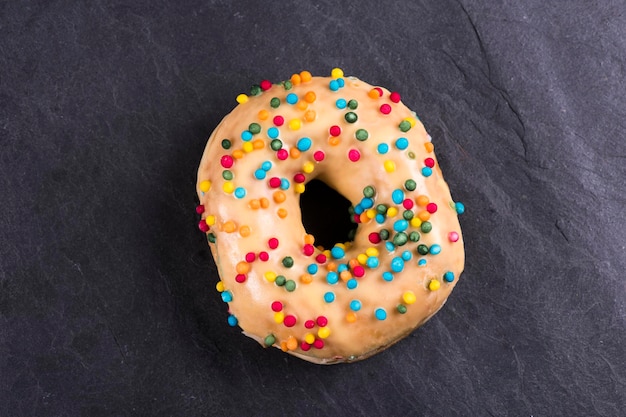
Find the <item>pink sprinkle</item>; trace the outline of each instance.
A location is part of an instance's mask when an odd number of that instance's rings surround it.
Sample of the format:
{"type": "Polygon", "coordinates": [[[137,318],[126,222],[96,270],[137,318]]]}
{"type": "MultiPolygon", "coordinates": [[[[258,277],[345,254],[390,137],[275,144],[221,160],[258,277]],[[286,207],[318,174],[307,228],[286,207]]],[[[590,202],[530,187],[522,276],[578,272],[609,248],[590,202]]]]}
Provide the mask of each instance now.
{"type": "Polygon", "coordinates": [[[403,207],[408,210],[410,210],[414,205],[414,204],[413,200],[409,199],[405,199],[403,202],[403,207]]]}
{"type": "Polygon", "coordinates": [[[304,341],[302,341],[300,345],[301,350],[306,352],[306,351],[310,350],[311,346],[311,345],[304,341]]]}
{"type": "Polygon", "coordinates": [[[318,316],[316,320],[317,325],[321,327],[325,327],[328,323],[328,319],[324,316],[318,316]]]}
{"type": "Polygon", "coordinates": [[[426,158],[424,161],[425,165],[430,168],[433,168],[435,164],[435,162],[433,158],[426,158]]]}
{"type": "Polygon", "coordinates": [[[275,301],[271,304],[271,308],[274,312],[278,312],[282,311],[283,307],[283,304],[279,301],[275,301]]]}
{"type": "Polygon", "coordinates": [[[382,98],[383,92],[383,90],[379,87],[375,87],[374,90],[376,90],[378,93],[380,98],[381,96],[382,98]]]}
{"type": "Polygon", "coordinates": [[[258,256],[261,261],[265,262],[269,260],[269,254],[267,252],[263,251],[261,251],[258,256]]]}
{"type": "Polygon", "coordinates": [[[363,277],[365,273],[365,270],[363,266],[358,265],[353,268],[353,275],[358,278],[363,277]]]}
{"type": "Polygon", "coordinates": [[[273,118],[273,122],[275,126],[282,126],[284,123],[284,119],[282,116],[278,115],[273,118]]]}
{"type": "Polygon", "coordinates": [[[283,324],[287,327],[293,327],[296,323],[296,317],[292,315],[288,315],[284,317],[283,324]]]}
{"type": "Polygon", "coordinates": [[[198,205],[196,208],[196,212],[197,214],[201,214],[204,213],[205,209],[203,205],[198,205]]]}
{"type": "Polygon", "coordinates": [[[268,183],[271,188],[276,188],[280,187],[281,183],[281,179],[277,177],[272,177],[272,179],[271,177],[268,183]]]}
{"type": "Polygon", "coordinates": [[[306,178],[304,174],[302,173],[296,173],[294,176],[294,182],[298,183],[302,183],[304,182],[306,178]]]}
{"type": "Polygon", "coordinates": [[[234,161],[231,155],[225,155],[221,157],[221,165],[225,168],[231,168],[233,165],[234,161]]]}
{"type": "Polygon", "coordinates": [[[316,262],[321,263],[319,264],[324,264],[327,260],[326,256],[324,254],[320,254],[316,256],[316,262]]]}
{"type": "Polygon", "coordinates": [[[431,214],[436,212],[438,208],[437,204],[433,203],[429,203],[428,205],[427,203],[426,210],[431,214]]]}
{"type": "Polygon", "coordinates": [[[453,231],[449,233],[448,237],[450,242],[457,242],[459,239],[459,235],[457,232],[453,231]]]}
{"type": "Polygon", "coordinates": [[[361,155],[359,151],[355,149],[351,149],[348,154],[349,159],[353,162],[357,162],[360,159],[361,155]]]}
{"type": "Polygon", "coordinates": [[[390,99],[393,103],[397,103],[400,102],[401,98],[400,94],[396,92],[392,92],[390,95],[390,99]]]}
{"type": "Polygon", "coordinates": [[[384,114],[388,114],[390,113],[392,109],[390,105],[388,104],[384,104],[380,106],[380,112],[384,114]]]}
{"type": "Polygon", "coordinates": [[[276,238],[270,238],[268,241],[268,245],[270,249],[275,249],[278,247],[279,243],[278,239],[276,238]]]}
{"type": "Polygon", "coordinates": [[[369,241],[374,244],[376,244],[380,242],[381,240],[379,233],[373,232],[368,235],[368,237],[369,241]]]}
{"type": "Polygon", "coordinates": [[[283,148],[282,148],[276,152],[278,160],[285,160],[288,158],[289,154],[287,150],[283,148]]]}
{"type": "Polygon", "coordinates": [[[198,224],[199,229],[203,232],[207,232],[211,229],[203,218],[198,224]]]}
{"type": "Polygon", "coordinates": [[[322,349],[324,346],[324,341],[321,339],[316,339],[313,344],[313,346],[317,349],[322,349]]]}
{"type": "Polygon", "coordinates": [[[260,86],[263,91],[266,91],[271,88],[272,84],[271,81],[267,80],[263,80],[260,82],[260,86]]]}
{"type": "Polygon", "coordinates": [[[310,256],[314,253],[315,249],[313,245],[309,244],[305,244],[303,247],[303,252],[306,256],[310,256]]]}
{"type": "Polygon", "coordinates": [[[329,132],[331,136],[336,137],[340,135],[341,133],[341,129],[339,126],[335,125],[334,125],[330,127],[329,132]]]}
{"type": "Polygon", "coordinates": [[[254,252],[248,252],[245,256],[245,258],[246,262],[250,263],[255,261],[256,257],[256,256],[254,252]]]}
{"type": "Polygon", "coordinates": [[[319,162],[323,161],[325,157],[325,153],[323,151],[319,150],[314,153],[313,157],[315,161],[319,162]]]}
{"type": "Polygon", "coordinates": [[[307,320],[304,324],[305,328],[310,329],[314,327],[315,326],[315,322],[312,320],[307,320]]]}
{"type": "Polygon", "coordinates": [[[245,282],[247,278],[248,277],[244,274],[237,274],[235,278],[236,282],[241,283],[245,282]]]}

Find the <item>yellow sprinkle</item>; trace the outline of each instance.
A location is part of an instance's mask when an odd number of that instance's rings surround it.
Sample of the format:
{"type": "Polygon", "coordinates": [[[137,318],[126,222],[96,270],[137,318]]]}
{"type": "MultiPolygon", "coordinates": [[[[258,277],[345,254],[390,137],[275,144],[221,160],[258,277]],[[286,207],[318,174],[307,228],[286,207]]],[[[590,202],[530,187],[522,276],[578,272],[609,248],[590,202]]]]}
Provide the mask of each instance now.
{"type": "Polygon", "coordinates": [[[402,296],[402,299],[404,303],[409,305],[415,303],[416,301],[416,297],[413,291],[405,291],[402,296]]]}
{"type": "Polygon", "coordinates": [[[344,250],[346,249],[346,247],[344,243],[337,243],[334,245],[344,250]]]}
{"type": "Polygon", "coordinates": [[[415,118],[411,117],[408,117],[404,119],[404,120],[409,122],[412,128],[415,127],[415,126],[417,122],[415,118]]]}
{"type": "Polygon", "coordinates": [[[303,172],[308,174],[313,172],[315,168],[315,164],[313,162],[309,161],[305,163],[304,163],[302,167],[303,172]]]}
{"type": "Polygon", "coordinates": [[[234,189],[235,188],[233,183],[229,181],[223,183],[223,191],[229,194],[233,193],[234,189]]]}
{"type": "Polygon", "coordinates": [[[327,327],[320,327],[318,330],[318,336],[322,339],[323,339],[327,338],[330,334],[331,333],[329,328],[327,327]]]}
{"type": "Polygon", "coordinates": [[[439,289],[441,284],[440,283],[439,281],[435,280],[431,280],[428,285],[428,287],[431,291],[435,291],[439,289]]]}
{"type": "Polygon", "coordinates": [[[305,189],[305,185],[302,183],[298,183],[294,185],[294,190],[296,193],[300,193],[300,194],[304,193],[305,189]]]}
{"type": "Polygon", "coordinates": [[[289,121],[288,125],[291,130],[299,130],[301,127],[301,121],[298,119],[293,119],[289,121]]]}
{"type": "Polygon", "coordinates": [[[344,71],[339,68],[333,68],[331,72],[331,76],[333,79],[342,78],[344,75],[344,71]]]}
{"type": "Polygon", "coordinates": [[[311,333],[306,333],[304,337],[304,341],[309,344],[310,344],[314,343],[315,339],[315,335],[311,333]]]}
{"type": "Polygon", "coordinates": [[[389,209],[388,207],[387,213],[386,213],[388,217],[395,217],[397,215],[398,211],[399,210],[395,207],[390,207],[389,209]]]}
{"type": "Polygon", "coordinates": [[[218,281],[216,285],[216,290],[221,293],[222,292],[225,290],[225,286],[223,281],[218,281]]]}
{"type": "Polygon", "coordinates": [[[417,217],[413,217],[410,222],[410,225],[415,228],[417,228],[421,226],[422,222],[422,220],[417,217]]]}
{"type": "Polygon", "coordinates": [[[276,312],[274,315],[274,320],[275,322],[280,324],[281,323],[284,321],[284,314],[281,310],[280,312],[276,312]]]}
{"type": "Polygon", "coordinates": [[[331,255],[331,251],[328,249],[327,249],[323,251],[323,254],[327,257],[325,258],[329,258],[331,255]]]}
{"type": "Polygon", "coordinates": [[[251,142],[244,142],[242,146],[243,151],[247,153],[249,153],[253,151],[254,149],[253,143],[251,142]]]}
{"type": "Polygon", "coordinates": [[[206,221],[207,225],[212,226],[216,223],[216,219],[214,215],[208,215],[205,219],[205,223],[206,221]]]}
{"type": "Polygon", "coordinates": [[[264,274],[265,279],[270,282],[274,282],[276,279],[277,275],[275,272],[269,271],[264,274]]]}
{"type": "Polygon", "coordinates": [[[374,247],[370,247],[366,249],[366,255],[369,257],[377,257],[379,254],[379,250],[374,247]]]}
{"type": "Polygon", "coordinates": [[[386,160],[384,163],[384,168],[386,172],[391,173],[395,171],[396,170],[396,166],[394,162],[390,160],[386,160]]]}
{"type": "Polygon", "coordinates": [[[376,215],[377,214],[375,209],[368,209],[366,212],[366,214],[369,219],[373,219],[376,215]]]}
{"type": "Polygon", "coordinates": [[[243,104],[247,102],[248,102],[249,98],[246,94],[240,94],[236,97],[236,101],[240,104],[243,104]]]}
{"type": "Polygon", "coordinates": [[[357,261],[360,263],[358,264],[364,265],[366,264],[368,257],[365,253],[360,253],[362,254],[357,255],[357,261]]]}
{"type": "Polygon", "coordinates": [[[207,180],[200,182],[200,190],[205,193],[209,191],[211,188],[212,183],[208,180],[207,180]]]}

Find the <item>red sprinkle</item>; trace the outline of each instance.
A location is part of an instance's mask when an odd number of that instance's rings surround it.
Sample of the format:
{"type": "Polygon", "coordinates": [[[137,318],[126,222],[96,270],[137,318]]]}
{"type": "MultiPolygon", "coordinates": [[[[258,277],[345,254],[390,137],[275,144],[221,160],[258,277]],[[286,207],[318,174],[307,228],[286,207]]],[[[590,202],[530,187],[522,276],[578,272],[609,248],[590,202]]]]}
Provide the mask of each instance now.
{"type": "Polygon", "coordinates": [[[365,270],[363,266],[358,265],[353,268],[353,275],[358,278],[360,278],[364,276],[365,272],[365,270]]]}
{"type": "Polygon", "coordinates": [[[376,244],[381,242],[381,239],[379,233],[373,232],[368,235],[368,238],[371,243],[376,244]]]}
{"type": "Polygon", "coordinates": [[[435,162],[433,158],[426,158],[424,161],[425,165],[430,168],[433,168],[435,164],[435,162]]]}
{"type": "Polygon", "coordinates": [[[263,251],[261,251],[258,256],[261,261],[265,262],[269,260],[269,254],[267,252],[263,251]]]}
{"type": "Polygon", "coordinates": [[[414,205],[414,203],[412,199],[405,199],[403,202],[403,207],[408,210],[410,210],[414,205]]]}
{"type": "Polygon", "coordinates": [[[351,162],[356,162],[360,159],[361,155],[359,151],[355,149],[350,149],[352,150],[349,150],[348,156],[351,162]]]}
{"type": "Polygon", "coordinates": [[[305,328],[310,329],[312,329],[315,325],[315,321],[311,320],[306,320],[304,324],[305,328]]]}
{"type": "Polygon", "coordinates": [[[278,247],[279,243],[278,239],[276,238],[270,238],[268,241],[268,245],[270,249],[275,249],[278,247]]]}
{"type": "Polygon", "coordinates": [[[325,153],[323,151],[319,150],[314,153],[313,157],[315,161],[319,162],[323,161],[325,157],[325,153]]]}
{"type": "Polygon", "coordinates": [[[388,104],[384,104],[380,106],[380,112],[384,114],[388,114],[390,113],[392,109],[390,105],[388,104]]]}
{"type": "Polygon", "coordinates": [[[431,214],[436,212],[438,208],[437,204],[433,203],[429,203],[428,205],[427,203],[426,210],[431,214]]]}
{"type": "Polygon", "coordinates": [[[330,127],[329,132],[331,136],[336,137],[340,135],[341,133],[341,129],[339,126],[335,125],[334,125],[330,127]]]}
{"type": "Polygon", "coordinates": [[[198,225],[199,229],[203,232],[207,232],[211,229],[210,228],[204,219],[203,219],[199,221],[198,225]]]}
{"type": "Polygon", "coordinates": [[[321,327],[325,327],[328,323],[328,319],[324,316],[318,316],[316,320],[317,325],[321,327]]]}
{"type": "Polygon", "coordinates": [[[354,218],[355,223],[361,223],[361,220],[359,215],[355,214],[353,218],[354,218]]]}
{"type": "Polygon", "coordinates": [[[247,278],[248,277],[244,274],[237,274],[235,278],[236,282],[241,283],[245,282],[247,278]]]}
{"type": "Polygon", "coordinates": [[[276,154],[278,159],[281,160],[285,160],[288,158],[289,154],[287,150],[283,148],[282,148],[278,150],[276,154]]]}
{"type": "Polygon", "coordinates": [[[279,188],[281,184],[281,179],[277,177],[271,177],[268,183],[271,188],[279,188]]]}
{"type": "Polygon", "coordinates": [[[271,308],[274,312],[278,312],[282,311],[283,307],[283,304],[279,301],[275,301],[271,304],[271,308]]]}
{"type": "Polygon", "coordinates": [[[287,327],[293,327],[296,323],[297,321],[295,316],[291,315],[287,315],[284,317],[283,324],[287,327]]]}
{"type": "Polygon", "coordinates": [[[305,244],[303,247],[303,252],[306,256],[310,256],[314,253],[315,249],[313,245],[309,244],[305,244]]]}
{"type": "Polygon", "coordinates": [[[300,347],[302,351],[306,351],[310,350],[311,347],[312,346],[304,341],[302,341],[300,345],[300,347]]]}
{"type": "Polygon", "coordinates": [[[282,116],[278,115],[273,118],[273,122],[275,126],[282,126],[284,123],[284,119],[282,116]]]}
{"type": "Polygon", "coordinates": [[[233,157],[229,155],[226,155],[222,156],[220,161],[221,165],[225,168],[230,168],[233,166],[234,162],[233,157]]]}
{"type": "Polygon", "coordinates": [[[378,93],[380,98],[381,96],[382,98],[383,92],[383,90],[379,87],[374,87],[374,91],[375,89],[378,93]]]}
{"type": "Polygon", "coordinates": [[[316,339],[313,344],[313,346],[317,349],[322,349],[324,346],[324,341],[321,339],[316,339]]]}
{"type": "Polygon", "coordinates": [[[390,99],[393,103],[397,103],[400,102],[401,98],[400,94],[397,92],[392,92],[390,95],[390,99]]]}
{"type": "Polygon", "coordinates": [[[205,209],[203,205],[198,205],[196,208],[196,212],[197,214],[201,214],[204,213],[205,209]]]}
{"type": "Polygon", "coordinates": [[[316,256],[316,262],[320,263],[321,264],[325,263],[327,261],[327,257],[323,254],[320,254],[316,256]]]}
{"type": "Polygon", "coordinates": [[[306,179],[305,175],[302,173],[296,173],[294,176],[294,182],[299,183],[303,183],[306,179]]]}
{"type": "Polygon", "coordinates": [[[248,252],[245,256],[245,258],[246,262],[250,263],[255,261],[256,257],[256,256],[254,252],[248,252]]]}
{"type": "Polygon", "coordinates": [[[260,86],[263,91],[266,91],[271,88],[272,84],[271,81],[267,80],[263,80],[260,82],[260,86]]]}

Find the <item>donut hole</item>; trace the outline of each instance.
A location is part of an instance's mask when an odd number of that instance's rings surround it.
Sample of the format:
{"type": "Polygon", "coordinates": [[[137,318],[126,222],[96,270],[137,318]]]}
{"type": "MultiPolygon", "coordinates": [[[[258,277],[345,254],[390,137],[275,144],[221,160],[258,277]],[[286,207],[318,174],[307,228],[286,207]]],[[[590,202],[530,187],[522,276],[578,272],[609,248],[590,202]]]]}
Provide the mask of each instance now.
{"type": "Polygon", "coordinates": [[[314,179],[307,183],[305,191],[300,198],[300,203],[302,222],[307,232],[315,237],[315,245],[330,248],[336,244],[351,241],[357,228],[357,224],[352,222],[350,217],[349,210],[351,204],[349,200],[321,180],[314,179]]]}

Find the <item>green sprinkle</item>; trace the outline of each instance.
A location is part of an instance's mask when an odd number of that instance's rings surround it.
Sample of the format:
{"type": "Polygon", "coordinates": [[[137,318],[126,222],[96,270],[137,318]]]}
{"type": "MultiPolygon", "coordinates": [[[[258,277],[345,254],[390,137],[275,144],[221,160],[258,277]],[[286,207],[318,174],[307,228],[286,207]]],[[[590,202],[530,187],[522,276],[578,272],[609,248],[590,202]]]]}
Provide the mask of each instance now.
{"type": "Polygon", "coordinates": [[[349,109],[354,110],[358,108],[358,101],[354,99],[352,99],[348,101],[347,106],[349,109]]]}
{"type": "Polygon", "coordinates": [[[292,87],[293,86],[291,81],[287,80],[282,83],[285,90],[290,90],[292,87]]]}
{"type": "Polygon", "coordinates": [[[406,180],[404,185],[406,190],[410,191],[414,191],[416,188],[416,183],[414,180],[410,179],[406,180]]]}
{"type": "Polygon", "coordinates": [[[264,338],[264,342],[265,346],[272,346],[276,341],[276,339],[274,335],[273,334],[269,334],[264,338]]]}
{"type": "Polygon", "coordinates": [[[284,258],[283,257],[282,263],[284,267],[290,268],[294,265],[294,261],[292,257],[288,256],[284,258]]]}
{"type": "Polygon", "coordinates": [[[209,233],[207,236],[207,238],[208,242],[213,243],[217,242],[216,241],[216,235],[213,233],[209,233]]]}
{"type": "Polygon", "coordinates": [[[409,121],[404,120],[399,124],[399,128],[402,132],[406,132],[410,130],[411,129],[411,125],[409,121]]]}
{"type": "Polygon", "coordinates": [[[348,240],[353,241],[356,235],[356,229],[350,229],[350,231],[348,233],[348,240]]]}
{"type": "Polygon", "coordinates": [[[355,123],[358,119],[358,117],[356,113],[352,112],[349,112],[345,114],[345,120],[349,123],[355,123]]]}
{"type": "Polygon", "coordinates": [[[270,146],[272,150],[277,151],[281,149],[283,145],[282,141],[278,139],[274,139],[270,142],[270,146]]]}
{"type": "Polygon", "coordinates": [[[260,95],[262,92],[261,86],[256,84],[252,86],[250,90],[250,95],[255,96],[260,95]]]}
{"type": "Polygon", "coordinates": [[[403,213],[403,218],[408,221],[412,219],[414,216],[414,214],[412,210],[405,210],[403,213]]]}
{"type": "Polygon", "coordinates": [[[261,126],[257,123],[251,123],[248,128],[249,131],[253,134],[257,134],[261,132],[261,126]]]}
{"type": "Polygon", "coordinates": [[[280,105],[280,99],[276,97],[273,97],[270,101],[270,106],[273,108],[278,108],[280,105]]]}
{"type": "Polygon", "coordinates": [[[412,242],[418,242],[420,239],[420,235],[418,232],[414,231],[409,234],[409,240],[412,242]]]}
{"type": "Polygon", "coordinates": [[[429,250],[428,246],[423,244],[419,244],[417,248],[417,252],[421,255],[425,255],[428,254],[429,250]]]}
{"type": "Polygon", "coordinates": [[[375,194],[375,188],[372,186],[367,185],[363,190],[363,195],[368,198],[372,198],[375,194]]]}
{"type": "Polygon", "coordinates": [[[400,303],[397,307],[397,311],[401,314],[405,314],[407,311],[407,307],[405,305],[401,304],[400,303]]]}
{"type": "Polygon", "coordinates": [[[274,283],[278,286],[284,286],[287,280],[286,279],[283,275],[278,275],[275,280],[274,283]]]}
{"type": "Polygon", "coordinates": [[[388,239],[390,234],[388,229],[381,229],[379,233],[379,235],[382,240],[386,240],[388,239]]]}
{"type": "Polygon", "coordinates": [[[383,215],[387,213],[388,207],[384,204],[378,204],[376,207],[376,212],[379,214],[383,214],[383,215]]]}
{"type": "Polygon", "coordinates": [[[227,180],[228,181],[232,180],[234,176],[232,172],[233,171],[228,170],[224,170],[223,172],[222,170],[222,175],[223,179],[227,180]]]}
{"type": "Polygon", "coordinates": [[[360,141],[364,141],[368,139],[369,137],[369,133],[364,129],[358,129],[355,133],[356,139],[360,141]]]}
{"type": "Polygon", "coordinates": [[[430,222],[426,221],[421,224],[420,228],[423,233],[429,233],[432,229],[432,225],[430,222]]]}
{"type": "Polygon", "coordinates": [[[408,240],[408,238],[407,234],[403,232],[398,232],[393,238],[393,243],[397,246],[402,246],[406,244],[408,240]]]}
{"type": "Polygon", "coordinates": [[[222,148],[228,150],[226,149],[230,149],[232,145],[231,141],[228,139],[223,139],[221,143],[222,148]]]}
{"type": "Polygon", "coordinates": [[[292,280],[288,280],[285,284],[285,289],[289,292],[293,292],[296,288],[296,282],[292,280]]]}

